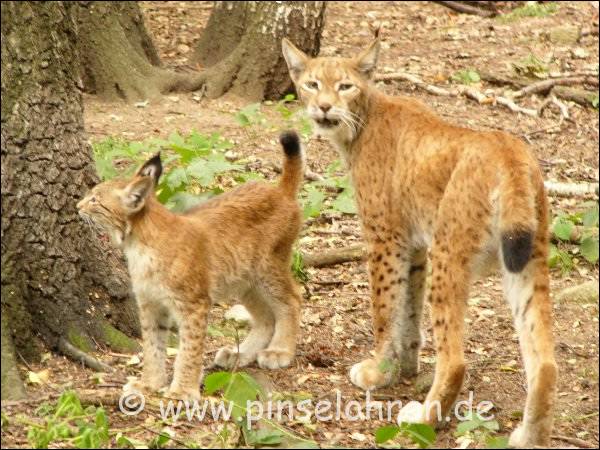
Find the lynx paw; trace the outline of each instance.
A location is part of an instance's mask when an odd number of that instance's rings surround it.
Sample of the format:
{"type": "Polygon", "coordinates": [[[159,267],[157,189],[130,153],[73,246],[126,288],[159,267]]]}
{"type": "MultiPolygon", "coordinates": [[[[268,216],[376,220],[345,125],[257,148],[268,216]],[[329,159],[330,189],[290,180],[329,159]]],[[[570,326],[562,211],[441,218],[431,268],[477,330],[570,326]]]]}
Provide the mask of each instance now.
{"type": "Polygon", "coordinates": [[[292,362],[294,358],[294,354],[288,351],[282,350],[266,349],[259,352],[258,354],[257,361],[260,368],[273,370],[288,367],[292,362]]]}
{"type": "Polygon", "coordinates": [[[182,387],[171,386],[165,394],[165,397],[172,399],[186,401],[191,402],[200,400],[200,393],[198,388],[182,387]]]}
{"type": "Polygon", "coordinates": [[[426,423],[425,408],[423,404],[417,401],[411,401],[403,406],[398,415],[398,423],[426,423]]]}
{"type": "Polygon", "coordinates": [[[240,368],[248,365],[254,361],[255,357],[246,353],[238,353],[237,349],[230,347],[223,347],[217,351],[214,360],[214,364],[220,367],[228,369],[232,368],[237,364],[240,368]]]}
{"type": "Polygon", "coordinates": [[[391,371],[382,370],[379,363],[373,359],[366,359],[359,363],[353,365],[350,371],[350,378],[352,383],[364,390],[371,390],[388,385],[391,381],[392,377],[391,371]]]}
{"type": "Polygon", "coordinates": [[[529,427],[523,424],[521,424],[512,432],[509,438],[509,447],[516,448],[525,448],[548,447],[550,443],[550,433],[532,433],[529,427]]]}
{"type": "Polygon", "coordinates": [[[166,382],[159,378],[145,380],[147,379],[133,379],[129,381],[123,387],[124,392],[134,391],[145,392],[143,393],[157,392],[167,384],[166,382]]]}

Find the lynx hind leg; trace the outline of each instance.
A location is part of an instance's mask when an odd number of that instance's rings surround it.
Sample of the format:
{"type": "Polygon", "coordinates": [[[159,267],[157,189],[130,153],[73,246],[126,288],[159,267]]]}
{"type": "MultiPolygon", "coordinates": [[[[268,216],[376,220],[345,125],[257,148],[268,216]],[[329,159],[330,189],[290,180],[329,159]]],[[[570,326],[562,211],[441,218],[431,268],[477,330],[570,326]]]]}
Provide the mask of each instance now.
{"type": "Polygon", "coordinates": [[[300,325],[300,316],[301,298],[287,265],[285,265],[283,271],[280,267],[276,273],[274,269],[272,274],[269,281],[263,284],[262,289],[264,294],[263,299],[274,317],[274,331],[271,339],[266,349],[260,351],[257,356],[258,366],[265,369],[277,369],[287,367],[292,363],[296,353],[296,348],[300,325]]]}
{"type": "Polygon", "coordinates": [[[250,324],[251,328],[249,334],[239,346],[239,350],[236,346],[229,346],[219,349],[215,357],[214,362],[218,366],[229,369],[235,366],[242,367],[246,366],[256,361],[258,352],[267,347],[271,340],[274,332],[275,321],[273,313],[269,305],[256,289],[251,289],[242,297],[242,303],[251,317],[250,324]]]}
{"type": "Polygon", "coordinates": [[[397,313],[392,324],[394,332],[393,344],[400,368],[400,374],[405,377],[413,377],[419,372],[419,353],[422,342],[421,325],[427,268],[427,249],[421,249],[413,252],[410,263],[408,290],[406,301],[404,305],[398,305],[397,313]]]}
{"type": "Polygon", "coordinates": [[[557,376],[557,368],[554,355],[554,342],[552,328],[552,307],[549,295],[549,278],[547,264],[547,243],[542,237],[534,243],[532,258],[521,272],[515,272],[504,266],[503,281],[505,294],[512,310],[515,327],[519,336],[521,351],[527,379],[528,392],[522,423],[511,435],[509,443],[512,447],[524,448],[549,445],[553,419],[553,407],[557,376]]]}

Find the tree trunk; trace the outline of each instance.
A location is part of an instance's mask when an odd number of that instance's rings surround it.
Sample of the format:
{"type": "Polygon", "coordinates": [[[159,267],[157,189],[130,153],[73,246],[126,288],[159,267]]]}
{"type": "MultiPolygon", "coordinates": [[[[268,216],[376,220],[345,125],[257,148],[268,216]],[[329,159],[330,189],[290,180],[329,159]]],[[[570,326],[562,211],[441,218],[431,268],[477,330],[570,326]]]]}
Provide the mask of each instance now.
{"type": "Polygon", "coordinates": [[[84,132],[82,99],[77,87],[78,73],[73,26],[62,2],[4,2],[2,10],[1,34],[2,38],[1,133],[2,275],[1,280],[3,331],[5,319],[17,351],[27,360],[39,356],[41,341],[55,349],[62,338],[83,351],[93,350],[96,343],[114,345],[121,349],[136,347],[124,334],[139,334],[136,310],[129,292],[129,284],[122,256],[93,234],[78,217],[75,205],[89,187],[98,182],[91,151],[84,132]]]}
{"type": "Polygon", "coordinates": [[[145,28],[138,2],[78,1],[67,3],[67,8],[77,25],[76,30],[78,51],[81,61],[83,85],[85,90],[109,101],[119,100],[132,101],[154,99],[165,93],[175,90],[193,90],[202,86],[203,78],[197,74],[176,73],[160,67],[160,60],[155,47],[145,28]]]}
{"type": "Polygon", "coordinates": [[[189,62],[209,67],[205,72],[206,92],[209,97],[217,97],[227,92],[253,100],[278,99],[293,89],[281,50],[281,38],[288,37],[306,53],[313,55],[318,54],[322,29],[324,21],[325,2],[315,1],[263,2],[253,1],[245,2],[217,1],[205,30],[189,62]]]}

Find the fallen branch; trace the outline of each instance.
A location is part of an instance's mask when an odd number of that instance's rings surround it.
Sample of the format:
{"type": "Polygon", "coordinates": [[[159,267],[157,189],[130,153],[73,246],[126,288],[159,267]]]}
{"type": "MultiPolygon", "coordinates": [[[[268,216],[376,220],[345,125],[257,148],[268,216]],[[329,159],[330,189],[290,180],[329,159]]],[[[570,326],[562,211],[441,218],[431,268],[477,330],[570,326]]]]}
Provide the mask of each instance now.
{"type": "Polygon", "coordinates": [[[598,80],[591,77],[569,77],[565,78],[552,78],[532,83],[524,87],[513,94],[513,98],[518,98],[526,95],[537,94],[547,94],[554,86],[571,86],[581,84],[598,85],[598,80]]]}
{"type": "Polygon", "coordinates": [[[450,9],[457,12],[480,16],[481,17],[492,17],[497,15],[495,11],[485,10],[466,4],[460,3],[456,1],[434,1],[432,2],[450,9]]]}
{"type": "Polygon", "coordinates": [[[584,196],[593,194],[598,195],[599,191],[599,183],[565,183],[546,181],[544,183],[546,190],[549,195],[564,196],[584,196]]]}
{"type": "Polygon", "coordinates": [[[102,362],[90,355],[78,349],[71,344],[63,338],[60,338],[58,345],[58,349],[66,356],[72,359],[77,362],[80,362],[92,369],[98,372],[103,372],[108,373],[113,371],[112,367],[102,362]]]}
{"type": "Polygon", "coordinates": [[[347,262],[359,261],[366,258],[366,251],[363,244],[355,245],[331,250],[326,252],[315,254],[302,254],[303,263],[305,267],[313,267],[317,268],[335,265],[347,262]]]}
{"type": "Polygon", "coordinates": [[[562,86],[557,86],[553,88],[552,92],[558,97],[565,100],[572,101],[586,107],[591,107],[593,103],[594,98],[598,98],[598,92],[591,91],[580,89],[562,86]]]}
{"type": "Polygon", "coordinates": [[[400,80],[407,81],[411,83],[416,85],[426,91],[431,93],[435,95],[444,96],[452,96],[457,94],[442,88],[427,84],[415,75],[403,72],[393,72],[395,73],[380,74],[375,77],[375,81],[387,81],[400,80]]]}
{"type": "Polygon", "coordinates": [[[583,440],[576,438],[569,437],[560,435],[552,435],[551,438],[552,439],[561,441],[566,442],[579,448],[597,448],[597,445],[589,443],[583,440]]]}
{"type": "Polygon", "coordinates": [[[508,98],[500,96],[496,96],[490,97],[473,88],[465,86],[450,90],[431,85],[424,82],[416,75],[399,72],[382,74],[375,77],[376,81],[402,80],[407,81],[428,92],[434,95],[445,96],[464,96],[474,100],[481,104],[498,104],[503,106],[514,112],[522,113],[534,117],[538,115],[537,110],[525,108],[518,105],[508,98]]]}
{"type": "MultiPolygon", "coordinates": [[[[366,259],[367,253],[365,246],[361,244],[346,247],[333,249],[322,253],[302,253],[303,263],[305,267],[309,267],[320,268],[350,262],[361,261],[366,259]]],[[[579,226],[574,226],[568,241],[572,243],[578,243],[582,237],[583,227],[579,226]]],[[[346,282],[339,280],[325,280],[315,283],[324,285],[335,284],[343,284],[346,282]]],[[[551,231],[551,238],[553,242],[563,241],[551,231]]]]}

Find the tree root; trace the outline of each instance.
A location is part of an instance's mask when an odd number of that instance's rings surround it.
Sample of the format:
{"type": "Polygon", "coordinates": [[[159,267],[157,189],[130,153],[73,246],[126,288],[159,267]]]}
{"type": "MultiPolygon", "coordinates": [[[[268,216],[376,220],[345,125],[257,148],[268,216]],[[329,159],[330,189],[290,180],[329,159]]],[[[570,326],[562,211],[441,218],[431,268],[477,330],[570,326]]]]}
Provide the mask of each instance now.
{"type": "Polygon", "coordinates": [[[66,356],[75,361],[80,362],[92,369],[98,372],[102,372],[109,373],[113,371],[112,367],[102,362],[90,355],[78,349],[71,344],[64,338],[60,338],[58,345],[58,349],[66,356]]]}

